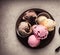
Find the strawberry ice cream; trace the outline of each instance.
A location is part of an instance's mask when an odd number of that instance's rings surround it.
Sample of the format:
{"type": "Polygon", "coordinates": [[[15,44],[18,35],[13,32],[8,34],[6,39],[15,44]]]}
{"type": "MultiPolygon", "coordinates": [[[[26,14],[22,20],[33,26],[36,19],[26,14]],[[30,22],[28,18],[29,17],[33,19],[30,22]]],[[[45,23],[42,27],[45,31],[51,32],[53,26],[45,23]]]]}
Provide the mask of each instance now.
{"type": "Polygon", "coordinates": [[[38,39],[42,39],[42,40],[46,38],[47,38],[48,32],[46,28],[44,27],[46,26],[38,25],[34,25],[32,28],[33,32],[36,36],[38,39]]]}
{"type": "Polygon", "coordinates": [[[38,39],[34,36],[36,35],[31,35],[30,37],[29,35],[28,42],[29,46],[32,47],[37,47],[39,44],[40,43],[40,39],[38,39]]]}

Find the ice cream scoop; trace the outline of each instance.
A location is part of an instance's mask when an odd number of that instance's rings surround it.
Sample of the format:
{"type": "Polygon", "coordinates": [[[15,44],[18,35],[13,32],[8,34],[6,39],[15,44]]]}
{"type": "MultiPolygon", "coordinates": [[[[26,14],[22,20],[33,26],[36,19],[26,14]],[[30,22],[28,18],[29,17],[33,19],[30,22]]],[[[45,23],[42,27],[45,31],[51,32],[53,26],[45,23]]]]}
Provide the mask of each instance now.
{"type": "Polygon", "coordinates": [[[29,36],[29,33],[30,35],[32,31],[31,26],[28,22],[21,22],[19,25],[17,33],[18,33],[18,35],[22,36],[20,37],[25,37],[29,36]]]}
{"type": "Polygon", "coordinates": [[[32,47],[37,47],[39,44],[40,43],[40,39],[38,39],[34,36],[36,35],[31,35],[30,37],[29,35],[28,42],[29,46],[32,47]]]}
{"type": "Polygon", "coordinates": [[[45,19],[44,21],[40,22],[40,25],[44,25],[47,29],[49,31],[55,30],[54,29],[55,25],[56,27],[56,22],[51,19],[45,19]]]}
{"type": "Polygon", "coordinates": [[[51,18],[49,14],[45,12],[43,12],[39,14],[37,18],[37,23],[41,25],[43,25],[48,29],[46,30],[50,31],[54,30],[55,25],[56,27],[56,22],[53,20],[51,18]]]}
{"type": "Polygon", "coordinates": [[[39,23],[40,25],[42,21],[43,22],[48,18],[45,16],[41,16],[37,18],[38,25],[39,23]]]}
{"type": "Polygon", "coordinates": [[[34,34],[35,34],[37,38],[42,40],[47,38],[48,34],[48,32],[45,26],[41,25],[33,25],[32,29],[34,34]]]}
{"type": "Polygon", "coordinates": [[[39,12],[37,19],[35,20],[39,23],[45,20],[46,19],[50,19],[51,18],[49,14],[46,12],[41,12],[40,14],[39,12]]]}
{"type": "Polygon", "coordinates": [[[40,22],[45,21],[43,20],[50,19],[51,18],[49,14],[46,12],[43,12],[39,13],[37,19],[36,20],[40,25],[40,22]]]}
{"type": "Polygon", "coordinates": [[[38,15],[34,12],[36,11],[30,10],[29,10],[25,12],[23,16],[23,20],[25,20],[29,22],[30,23],[32,24],[30,25],[34,25],[35,24],[35,20],[37,16],[38,15]]]}

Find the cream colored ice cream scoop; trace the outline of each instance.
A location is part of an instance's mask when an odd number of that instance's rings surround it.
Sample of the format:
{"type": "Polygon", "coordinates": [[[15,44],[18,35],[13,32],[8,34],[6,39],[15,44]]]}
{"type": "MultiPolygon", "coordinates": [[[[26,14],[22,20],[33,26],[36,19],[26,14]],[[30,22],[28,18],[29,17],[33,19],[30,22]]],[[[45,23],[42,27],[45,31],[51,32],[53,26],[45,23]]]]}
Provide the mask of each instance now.
{"type": "Polygon", "coordinates": [[[37,23],[41,24],[39,23],[42,22],[47,19],[50,19],[51,18],[49,14],[46,12],[41,12],[43,13],[39,13],[37,19],[36,18],[37,23]]]}
{"type": "Polygon", "coordinates": [[[44,25],[48,30],[49,31],[55,30],[54,29],[55,25],[56,27],[56,22],[55,21],[51,19],[47,19],[47,17],[42,16],[38,18],[38,22],[40,25],[44,25]]]}
{"type": "Polygon", "coordinates": [[[27,37],[30,33],[31,35],[32,30],[31,29],[31,25],[27,22],[21,22],[19,25],[18,30],[18,34],[23,37],[27,37]]]}
{"type": "Polygon", "coordinates": [[[46,30],[50,31],[54,30],[55,25],[56,27],[56,22],[53,20],[51,18],[49,14],[45,12],[43,12],[39,14],[37,18],[37,23],[41,25],[43,25],[48,29],[46,30]]]}
{"type": "Polygon", "coordinates": [[[45,16],[41,16],[37,18],[37,21],[39,24],[47,19],[47,17],[45,16]]]}
{"type": "Polygon", "coordinates": [[[40,23],[45,26],[46,28],[47,26],[48,31],[50,31],[54,30],[55,25],[56,27],[56,22],[51,19],[47,19],[43,22],[40,23]]]}

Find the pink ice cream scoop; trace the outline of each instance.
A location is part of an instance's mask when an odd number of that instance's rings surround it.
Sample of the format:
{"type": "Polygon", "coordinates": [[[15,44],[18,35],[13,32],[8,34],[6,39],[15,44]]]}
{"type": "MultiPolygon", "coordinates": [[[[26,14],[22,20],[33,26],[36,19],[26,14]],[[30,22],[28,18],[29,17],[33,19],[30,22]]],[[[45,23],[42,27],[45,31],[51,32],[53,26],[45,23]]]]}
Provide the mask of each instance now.
{"type": "Polygon", "coordinates": [[[48,32],[45,26],[41,25],[34,25],[32,28],[34,34],[35,34],[38,39],[42,39],[42,40],[46,38],[47,38],[48,32]]]}
{"type": "Polygon", "coordinates": [[[29,46],[32,47],[37,47],[39,44],[40,43],[40,39],[38,39],[34,36],[36,35],[31,35],[30,37],[29,35],[28,42],[29,46]]]}

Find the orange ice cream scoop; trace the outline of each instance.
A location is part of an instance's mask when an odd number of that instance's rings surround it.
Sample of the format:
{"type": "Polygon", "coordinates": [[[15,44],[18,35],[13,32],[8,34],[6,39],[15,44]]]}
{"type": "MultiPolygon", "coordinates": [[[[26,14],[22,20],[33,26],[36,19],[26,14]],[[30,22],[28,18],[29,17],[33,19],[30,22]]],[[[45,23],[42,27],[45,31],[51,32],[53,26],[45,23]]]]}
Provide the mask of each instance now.
{"type": "Polygon", "coordinates": [[[44,25],[47,29],[49,31],[55,30],[54,29],[55,25],[56,27],[56,22],[55,21],[51,19],[41,18],[39,23],[40,25],[44,25]]]}

